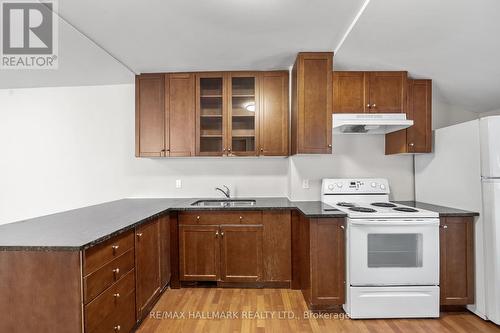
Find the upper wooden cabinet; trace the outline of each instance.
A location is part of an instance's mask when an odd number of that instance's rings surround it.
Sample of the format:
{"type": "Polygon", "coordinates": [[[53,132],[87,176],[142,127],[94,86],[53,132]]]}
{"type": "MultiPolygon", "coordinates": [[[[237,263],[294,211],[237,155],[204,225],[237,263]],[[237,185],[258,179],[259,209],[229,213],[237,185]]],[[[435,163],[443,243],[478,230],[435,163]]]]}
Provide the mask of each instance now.
{"type": "Polygon", "coordinates": [[[166,135],[166,142],[165,144],[166,152],[165,156],[195,156],[195,128],[194,124],[195,114],[195,79],[194,74],[186,73],[178,74],[167,74],[165,82],[166,95],[165,93],[166,101],[165,105],[166,119],[165,129],[166,135]]]}
{"type": "Polygon", "coordinates": [[[136,156],[147,157],[156,157],[165,156],[165,76],[162,74],[144,74],[136,76],[135,84],[136,90],[136,156]]]}
{"type": "Polygon", "coordinates": [[[188,156],[193,156],[195,152],[195,133],[194,120],[195,112],[194,103],[195,94],[194,75],[187,73],[182,74],[144,74],[136,76],[136,156],[141,157],[188,156]]]}
{"type": "Polygon", "coordinates": [[[432,81],[423,79],[408,79],[407,110],[407,118],[414,121],[414,125],[406,129],[399,131],[386,134],[386,154],[411,153],[430,153],[432,150],[432,81]]]}
{"type": "Polygon", "coordinates": [[[291,131],[292,143],[291,147],[292,154],[326,154],[331,153],[332,141],[332,82],[333,52],[320,52],[306,53],[299,53],[292,70],[292,127],[291,131]]]}
{"type": "Polygon", "coordinates": [[[263,72],[260,79],[261,89],[260,117],[259,134],[259,155],[268,156],[285,156],[289,155],[289,137],[288,133],[289,121],[288,98],[289,100],[289,75],[288,71],[276,71],[274,72],[263,72]]]}
{"type": "Polygon", "coordinates": [[[364,72],[342,71],[337,71],[333,73],[333,113],[402,113],[406,112],[406,91],[407,71],[383,72],[364,72]]]}

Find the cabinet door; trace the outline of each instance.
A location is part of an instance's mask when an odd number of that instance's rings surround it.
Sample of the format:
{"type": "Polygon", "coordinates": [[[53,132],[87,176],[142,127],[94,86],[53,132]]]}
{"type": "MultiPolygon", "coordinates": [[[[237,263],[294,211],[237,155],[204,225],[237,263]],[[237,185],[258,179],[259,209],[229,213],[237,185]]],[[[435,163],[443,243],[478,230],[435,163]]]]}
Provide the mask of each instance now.
{"type": "Polygon", "coordinates": [[[362,113],[367,112],[368,106],[365,86],[367,85],[365,72],[356,72],[352,71],[344,72],[341,71],[337,72],[333,72],[333,113],[362,113]]]}
{"type": "Polygon", "coordinates": [[[166,143],[165,128],[165,103],[164,74],[144,74],[136,76],[135,84],[136,92],[136,109],[135,113],[136,119],[136,157],[156,157],[165,156],[165,147],[166,143]]]}
{"type": "Polygon", "coordinates": [[[223,225],[220,227],[221,233],[221,279],[225,282],[252,282],[261,281],[262,277],[262,241],[263,225],[223,225]]]}
{"type": "Polygon", "coordinates": [[[215,281],[219,280],[220,253],[219,242],[219,226],[211,225],[179,225],[179,242],[180,280],[189,281],[189,280],[200,281],[215,281]]]}
{"type": "Polygon", "coordinates": [[[149,309],[159,294],[161,289],[160,278],[160,220],[155,220],[151,222],[140,226],[136,230],[135,258],[136,260],[136,298],[137,318],[140,319],[149,309]]]}
{"type": "Polygon", "coordinates": [[[310,234],[311,286],[311,303],[315,305],[337,305],[344,304],[345,294],[345,248],[344,219],[317,218],[319,219],[310,219],[310,234]]]}
{"type": "Polygon", "coordinates": [[[291,271],[292,267],[291,260],[291,242],[292,238],[291,225],[291,211],[263,211],[262,219],[263,223],[263,281],[275,281],[284,282],[291,281],[291,271]]]}
{"type": "Polygon", "coordinates": [[[460,217],[447,217],[441,219],[440,238],[440,293],[441,305],[465,305],[474,303],[474,266],[473,223],[472,218],[460,217]]]}
{"type": "Polygon", "coordinates": [[[163,288],[170,282],[171,272],[171,262],[170,257],[171,253],[170,248],[171,243],[170,240],[171,235],[170,228],[170,219],[169,215],[164,215],[160,220],[160,268],[161,284],[161,288],[163,288]]]}
{"type": "Polygon", "coordinates": [[[369,112],[376,113],[403,113],[407,111],[405,109],[406,97],[407,72],[370,72],[369,74],[369,112]]]}
{"type": "Polygon", "coordinates": [[[408,87],[408,118],[414,121],[414,125],[407,129],[407,138],[408,152],[413,153],[430,153],[432,149],[432,135],[431,131],[432,121],[432,81],[420,79],[421,80],[409,80],[408,87]]]}
{"type": "Polygon", "coordinates": [[[195,156],[195,79],[194,74],[184,73],[182,74],[167,74],[165,83],[166,95],[166,129],[167,136],[166,156],[195,156]]]}
{"type": "Polygon", "coordinates": [[[260,124],[259,128],[260,134],[260,150],[259,154],[266,156],[288,156],[288,114],[289,116],[288,105],[289,77],[288,72],[263,72],[261,78],[261,101],[260,124]]]}
{"type": "Polygon", "coordinates": [[[226,136],[227,122],[227,102],[226,75],[223,73],[202,73],[196,75],[196,154],[202,156],[221,156],[226,154],[227,148],[226,136]]]}
{"type": "Polygon", "coordinates": [[[253,156],[258,155],[257,147],[258,147],[258,126],[260,108],[259,103],[259,78],[257,73],[249,72],[231,72],[229,75],[228,90],[229,94],[228,119],[228,156],[253,156]]]}
{"type": "Polygon", "coordinates": [[[293,77],[292,81],[293,89],[292,103],[297,104],[292,106],[292,140],[297,142],[292,145],[293,150],[292,153],[305,154],[326,154],[331,153],[332,127],[332,73],[333,53],[326,52],[322,53],[299,53],[292,72],[293,77]]]}

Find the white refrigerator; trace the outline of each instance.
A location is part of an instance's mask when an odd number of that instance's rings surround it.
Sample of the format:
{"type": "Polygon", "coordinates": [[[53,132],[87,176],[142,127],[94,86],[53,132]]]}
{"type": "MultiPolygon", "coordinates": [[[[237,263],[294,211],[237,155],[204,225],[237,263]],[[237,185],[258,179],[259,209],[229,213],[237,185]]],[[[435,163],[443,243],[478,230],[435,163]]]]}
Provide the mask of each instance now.
{"type": "Polygon", "coordinates": [[[480,216],[474,221],[475,235],[475,304],[468,307],[473,312],[500,325],[500,116],[492,116],[434,130],[434,146],[432,154],[415,155],[415,196],[416,200],[455,208],[479,212],[480,216]]]}
{"type": "Polygon", "coordinates": [[[481,173],[483,205],[484,243],[485,265],[486,317],[497,324],[500,324],[500,116],[492,116],[480,119],[481,173]]]}

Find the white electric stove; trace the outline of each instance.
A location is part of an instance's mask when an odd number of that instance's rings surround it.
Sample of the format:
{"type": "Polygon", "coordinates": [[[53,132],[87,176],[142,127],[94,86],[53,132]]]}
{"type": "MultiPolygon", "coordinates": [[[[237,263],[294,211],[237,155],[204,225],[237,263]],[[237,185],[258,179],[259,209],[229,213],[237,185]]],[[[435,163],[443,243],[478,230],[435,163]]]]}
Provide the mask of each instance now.
{"type": "Polygon", "coordinates": [[[346,303],[343,308],[353,318],[396,318],[439,317],[439,222],[438,213],[389,202],[390,189],[387,179],[324,179],[322,186],[322,201],[348,214],[347,222],[346,261],[346,303]]]}

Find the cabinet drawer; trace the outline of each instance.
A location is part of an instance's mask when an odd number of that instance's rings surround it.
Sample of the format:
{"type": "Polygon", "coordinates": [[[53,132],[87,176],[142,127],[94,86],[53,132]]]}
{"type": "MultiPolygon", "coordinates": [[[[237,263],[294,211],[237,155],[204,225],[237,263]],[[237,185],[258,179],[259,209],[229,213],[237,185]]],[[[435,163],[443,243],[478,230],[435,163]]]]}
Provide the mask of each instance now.
{"type": "Polygon", "coordinates": [[[187,212],[179,214],[179,224],[189,224],[210,225],[233,224],[262,224],[262,211],[213,211],[209,212],[203,211],[195,211],[193,212],[187,212]]]}
{"type": "Polygon", "coordinates": [[[131,292],[124,297],[120,305],[118,305],[115,311],[111,313],[107,316],[92,330],[86,330],[86,332],[91,333],[115,333],[119,332],[127,333],[132,331],[136,322],[135,311],[135,292],[131,292]]]}
{"type": "Polygon", "coordinates": [[[124,254],[110,262],[98,270],[84,278],[84,295],[85,303],[89,302],[110,286],[117,281],[128,272],[134,268],[134,251],[130,250],[124,254]]]}
{"type": "MultiPolygon", "coordinates": [[[[127,273],[115,284],[110,287],[87,305],[85,307],[85,322],[86,332],[94,332],[106,318],[114,314],[116,315],[127,304],[130,293],[135,296],[135,270],[132,270],[127,273]]],[[[133,318],[135,321],[135,312],[133,318]]]]}
{"type": "Polygon", "coordinates": [[[131,230],[108,240],[86,250],[84,254],[84,270],[83,275],[85,276],[95,271],[107,263],[123,254],[134,247],[134,239],[133,230],[131,230]]]}

